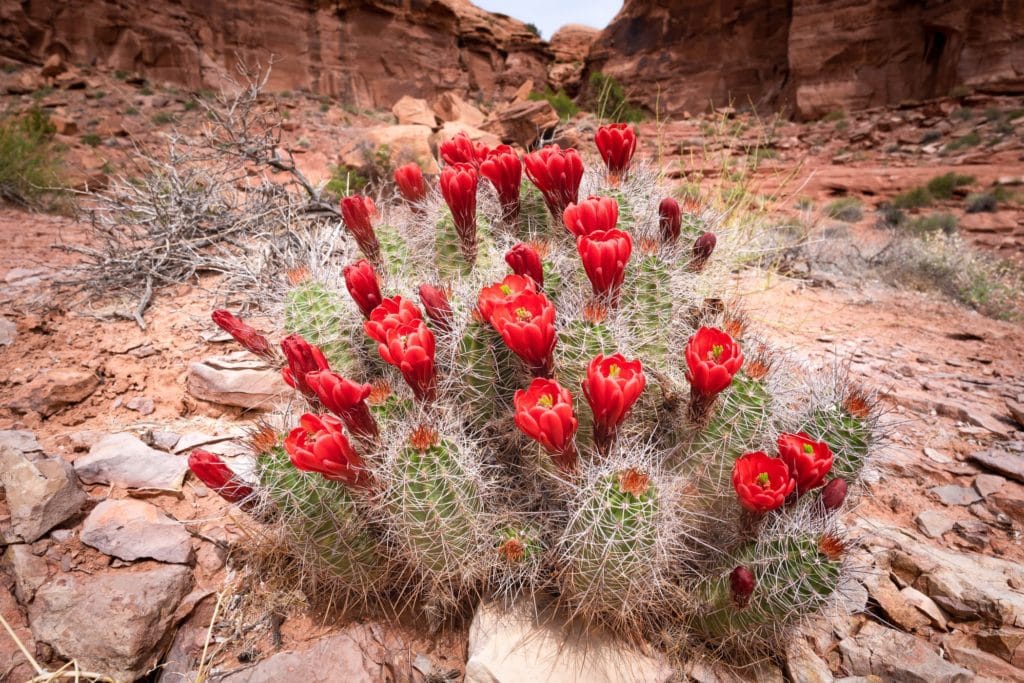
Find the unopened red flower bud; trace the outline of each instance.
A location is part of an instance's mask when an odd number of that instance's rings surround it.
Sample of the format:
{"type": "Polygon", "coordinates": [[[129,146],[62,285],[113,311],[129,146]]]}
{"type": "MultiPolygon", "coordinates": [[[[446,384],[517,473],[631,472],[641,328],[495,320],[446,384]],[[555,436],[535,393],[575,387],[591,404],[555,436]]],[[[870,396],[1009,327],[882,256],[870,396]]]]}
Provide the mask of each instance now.
{"type": "Polygon", "coordinates": [[[496,149],[489,152],[487,158],[480,163],[479,168],[480,174],[489,180],[497,193],[502,210],[503,221],[514,223],[518,217],[520,209],[520,194],[522,171],[522,164],[517,154],[508,145],[501,145],[496,149]]]}
{"type": "Polygon", "coordinates": [[[681,231],[681,209],[677,200],[671,197],[667,197],[662,199],[659,205],[659,228],[661,237],[664,242],[669,244],[673,243],[679,238],[681,231]]]}
{"type": "Polygon", "coordinates": [[[713,252],[717,243],[717,239],[714,233],[708,232],[704,232],[694,243],[692,250],[692,258],[689,267],[690,270],[698,273],[702,271],[713,252]]]}
{"type": "Polygon", "coordinates": [[[368,318],[370,314],[382,301],[377,275],[372,265],[366,259],[361,259],[355,263],[347,266],[343,269],[343,277],[348,291],[365,317],[368,318]]]}
{"type": "Polygon", "coordinates": [[[831,512],[839,509],[845,501],[847,494],[848,486],[846,481],[841,478],[836,478],[827,483],[821,491],[821,501],[825,510],[831,512]]]}
{"type": "Polygon", "coordinates": [[[447,294],[443,289],[425,283],[420,285],[418,292],[420,300],[431,321],[439,328],[443,330],[450,330],[453,317],[453,312],[447,294]]]}
{"type": "Polygon", "coordinates": [[[743,608],[748,604],[756,586],[756,580],[752,572],[746,566],[738,566],[730,573],[730,588],[734,604],[738,607],[743,608]]]}
{"type": "Polygon", "coordinates": [[[233,337],[243,347],[255,355],[265,360],[272,361],[277,359],[277,355],[265,337],[243,321],[226,310],[219,309],[212,312],[212,319],[218,326],[233,337]]]}
{"type": "Polygon", "coordinates": [[[461,250],[468,263],[474,263],[476,258],[477,244],[476,201],[478,177],[475,167],[469,164],[458,163],[447,166],[442,172],[440,179],[441,192],[451,212],[455,229],[459,239],[461,250]]]}
{"type": "Polygon", "coordinates": [[[377,263],[380,257],[379,244],[372,224],[373,218],[378,214],[372,198],[360,195],[354,195],[341,199],[341,210],[345,226],[352,235],[364,255],[372,262],[377,263]]]}
{"type": "Polygon", "coordinates": [[[539,255],[535,249],[524,243],[518,243],[505,254],[505,261],[512,269],[515,274],[529,277],[539,286],[543,286],[543,266],[539,255]]]}
{"type": "Polygon", "coordinates": [[[188,463],[190,469],[197,478],[227,501],[233,503],[241,502],[253,494],[253,489],[241,481],[237,476],[219,456],[204,450],[197,449],[189,456],[188,463]]]}
{"type": "Polygon", "coordinates": [[[595,143],[603,160],[608,168],[609,174],[616,178],[622,177],[628,169],[637,145],[637,138],[632,125],[627,123],[616,123],[600,127],[595,136],[595,143]]]}
{"type": "Polygon", "coordinates": [[[419,165],[415,163],[410,163],[397,168],[394,173],[394,178],[399,191],[405,200],[410,203],[415,203],[421,201],[427,194],[427,186],[421,169],[419,165]]]}

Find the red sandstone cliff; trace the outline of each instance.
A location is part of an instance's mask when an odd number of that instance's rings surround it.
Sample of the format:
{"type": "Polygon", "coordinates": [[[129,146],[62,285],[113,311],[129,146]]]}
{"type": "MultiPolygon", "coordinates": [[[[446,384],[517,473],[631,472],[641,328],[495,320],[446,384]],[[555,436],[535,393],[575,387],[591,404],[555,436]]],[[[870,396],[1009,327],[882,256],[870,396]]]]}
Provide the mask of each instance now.
{"type": "Polygon", "coordinates": [[[55,51],[71,62],[95,64],[193,88],[217,87],[238,61],[266,63],[271,53],[276,58],[270,86],[279,90],[298,89],[343,98],[360,107],[389,107],[404,94],[430,98],[446,90],[488,101],[509,96],[528,78],[543,86],[551,56],[545,44],[517,20],[483,11],[466,0],[189,0],[146,2],[129,0],[0,0],[0,55],[40,62],[55,51]]]}
{"type": "Polygon", "coordinates": [[[1019,0],[697,0],[626,0],[623,9],[595,42],[588,60],[588,71],[602,70],[623,83],[636,102],[668,113],[705,110],[709,103],[787,107],[809,117],[835,109],[852,109],[944,95],[959,84],[997,92],[1024,92],[1024,4],[1019,0]]]}

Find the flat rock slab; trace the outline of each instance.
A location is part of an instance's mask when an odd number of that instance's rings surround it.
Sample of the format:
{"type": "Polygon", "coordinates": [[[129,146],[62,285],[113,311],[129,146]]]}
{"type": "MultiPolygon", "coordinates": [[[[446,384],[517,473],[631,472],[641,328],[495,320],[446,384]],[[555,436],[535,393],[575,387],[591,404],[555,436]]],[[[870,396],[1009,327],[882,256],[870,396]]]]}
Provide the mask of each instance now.
{"type": "Polygon", "coordinates": [[[10,524],[0,528],[4,542],[34,542],[50,530],[79,512],[88,498],[86,493],[79,488],[74,471],[68,463],[58,458],[31,459],[23,453],[0,445],[0,483],[4,489],[10,514],[10,524]]]}
{"type": "Polygon", "coordinates": [[[969,457],[983,467],[1015,480],[1024,484],[1024,455],[1010,453],[998,450],[989,450],[971,454],[969,457]]]}
{"type": "Polygon", "coordinates": [[[94,372],[74,369],[56,368],[48,371],[28,384],[24,391],[10,403],[11,407],[21,411],[32,410],[44,416],[50,416],[66,407],[80,402],[92,394],[100,385],[100,380],[94,372]]]}
{"type": "Polygon", "coordinates": [[[121,487],[180,491],[187,467],[187,458],[171,455],[149,447],[134,435],[123,433],[106,436],[93,446],[88,454],[77,459],[74,463],[74,468],[81,480],[88,484],[113,484],[121,487]]]}
{"type": "Polygon", "coordinates": [[[280,373],[258,360],[223,356],[208,359],[202,362],[194,362],[189,365],[187,380],[188,391],[196,398],[214,403],[251,409],[269,410],[292,391],[282,379],[280,373]]]}
{"type": "Polygon", "coordinates": [[[941,486],[933,487],[930,490],[933,495],[944,504],[950,506],[965,506],[981,500],[982,497],[980,493],[972,487],[953,485],[941,486]]]}
{"type": "Polygon", "coordinates": [[[134,681],[157,664],[162,645],[168,637],[175,609],[188,592],[192,583],[191,570],[185,566],[142,563],[129,568],[103,571],[92,575],[77,573],[60,574],[37,590],[29,611],[31,629],[37,642],[47,643],[63,658],[77,660],[81,669],[102,672],[119,680],[134,681]]]}
{"type": "Polygon", "coordinates": [[[941,512],[933,510],[926,510],[919,513],[915,519],[917,526],[924,534],[930,538],[938,538],[953,528],[955,520],[941,512]]]}
{"type": "Polygon", "coordinates": [[[943,659],[937,648],[927,641],[899,631],[887,629],[869,620],[856,636],[844,639],[839,645],[847,671],[857,675],[876,675],[887,681],[900,681],[904,683],[967,683],[975,678],[971,671],[943,659]]]}
{"type": "Polygon", "coordinates": [[[105,500],[95,507],[85,520],[80,537],[81,541],[105,554],[129,561],[145,558],[172,563],[188,563],[193,555],[191,536],[183,524],[167,515],[151,504],[140,500],[125,499],[121,500],[105,500]]]}
{"type": "Polygon", "coordinates": [[[38,453],[42,453],[42,448],[33,432],[28,430],[0,430],[0,446],[5,446],[23,454],[38,453]]]}
{"type": "Polygon", "coordinates": [[[522,681],[545,681],[549,683],[652,683],[672,680],[673,671],[666,663],[630,650],[608,633],[584,633],[574,626],[567,625],[561,616],[548,611],[542,611],[539,619],[535,617],[532,602],[523,600],[508,611],[493,603],[485,603],[478,608],[470,628],[465,682],[470,683],[518,683],[522,681]]]}

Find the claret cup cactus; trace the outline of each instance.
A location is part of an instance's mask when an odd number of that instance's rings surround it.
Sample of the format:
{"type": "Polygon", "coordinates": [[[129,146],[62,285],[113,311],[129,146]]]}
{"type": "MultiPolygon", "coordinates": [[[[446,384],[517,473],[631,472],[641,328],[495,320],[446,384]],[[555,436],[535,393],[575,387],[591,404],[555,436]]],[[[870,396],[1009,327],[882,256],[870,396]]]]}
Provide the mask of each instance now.
{"type": "Polygon", "coordinates": [[[279,433],[263,424],[255,440],[255,481],[238,481],[208,453],[192,458],[195,475],[281,533],[313,580],[339,587],[360,604],[417,605],[435,620],[461,613],[481,597],[525,595],[558,602],[570,614],[687,654],[703,648],[748,654],[770,644],[809,616],[837,603],[849,571],[840,519],[877,445],[877,424],[872,398],[838,372],[815,378],[757,336],[741,311],[719,299],[728,273],[729,229],[714,209],[668,198],[650,169],[633,158],[637,138],[632,128],[618,123],[596,133],[604,165],[584,163],[583,153],[550,145],[521,157],[509,147],[489,149],[462,136],[440,145],[445,168],[436,182],[411,166],[397,169],[398,202],[378,208],[365,196],[346,197],[341,209],[351,242],[333,267],[295,278],[283,300],[281,354],[251,327],[224,311],[213,318],[248,349],[280,367],[295,395],[279,433]]]}

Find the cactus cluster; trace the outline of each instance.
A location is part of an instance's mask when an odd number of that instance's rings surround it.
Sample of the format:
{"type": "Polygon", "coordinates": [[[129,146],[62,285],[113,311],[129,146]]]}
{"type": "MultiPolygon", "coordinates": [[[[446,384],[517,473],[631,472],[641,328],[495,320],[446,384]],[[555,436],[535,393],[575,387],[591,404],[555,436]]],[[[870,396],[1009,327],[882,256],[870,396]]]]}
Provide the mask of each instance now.
{"type": "Polygon", "coordinates": [[[579,152],[550,145],[521,157],[508,146],[489,149],[462,136],[440,145],[444,168],[435,189],[415,165],[397,169],[398,202],[381,211],[365,196],[342,200],[343,221],[362,256],[332,271],[301,275],[283,299],[283,355],[245,323],[221,310],[214,319],[248,349],[281,367],[297,398],[282,417],[293,428],[285,434],[263,427],[255,441],[256,481],[243,482],[197,452],[194,470],[209,485],[285,531],[292,550],[319,581],[334,582],[360,601],[419,605],[438,618],[458,613],[480,597],[526,594],[559,601],[571,614],[661,643],[672,633],[672,646],[755,650],[835,601],[848,572],[840,513],[857,488],[878,440],[873,400],[839,372],[816,378],[757,335],[740,309],[720,299],[728,266],[712,256],[728,250],[728,227],[714,209],[667,198],[652,170],[634,160],[635,131],[619,124],[599,130],[596,140],[606,166],[585,165],[579,152]]]}

